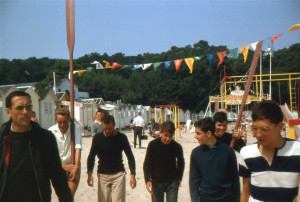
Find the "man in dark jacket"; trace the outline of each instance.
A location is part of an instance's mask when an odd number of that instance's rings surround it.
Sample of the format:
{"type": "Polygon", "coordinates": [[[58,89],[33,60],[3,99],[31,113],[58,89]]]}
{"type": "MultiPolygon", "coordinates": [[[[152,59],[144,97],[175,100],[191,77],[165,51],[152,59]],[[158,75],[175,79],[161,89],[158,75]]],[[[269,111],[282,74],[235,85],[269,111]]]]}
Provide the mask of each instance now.
{"type": "Polygon", "coordinates": [[[68,186],[66,174],[62,169],[55,138],[53,134],[49,131],[41,128],[37,123],[31,121],[32,105],[30,96],[27,92],[16,91],[9,94],[6,98],[6,112],[10,120],[2,125],[0,129],[0,202],[9,201],[51,202],[51,192],[50,179],[60,202],[68,202],[73,200],[68,186]]]}

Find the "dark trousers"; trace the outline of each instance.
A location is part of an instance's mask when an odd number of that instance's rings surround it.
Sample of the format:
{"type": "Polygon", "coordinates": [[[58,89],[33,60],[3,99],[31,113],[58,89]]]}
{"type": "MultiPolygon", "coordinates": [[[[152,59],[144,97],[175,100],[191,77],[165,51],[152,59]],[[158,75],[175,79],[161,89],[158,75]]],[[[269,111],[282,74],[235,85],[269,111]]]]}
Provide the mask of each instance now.
{"type": "Polygon", "coordinates": [[[134,126],[134,148],[136,148],[136,143],[137,137],[138,135],[139,142],[139,146],[141,149],[141,141],[142,131],[142,127],[134,126]]]}
{"type": "Polygon", "coordinates": [[[163,183],[152,181],[152,192],[153,190],[152,198],[152,202],[163,202],[164,200],[164,193],[166,193],[166,201],[169,202],[177,202],[178,198],[178,194],[179,182],[178,180],[175,180],[171,182],[163,182],[163,183]]]}

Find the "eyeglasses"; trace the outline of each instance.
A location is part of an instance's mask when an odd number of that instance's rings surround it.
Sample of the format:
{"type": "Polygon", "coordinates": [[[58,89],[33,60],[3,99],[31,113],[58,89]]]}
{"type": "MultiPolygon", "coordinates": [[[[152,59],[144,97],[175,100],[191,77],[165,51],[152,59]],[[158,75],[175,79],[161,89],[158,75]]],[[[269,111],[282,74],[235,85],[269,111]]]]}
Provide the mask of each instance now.
{"type": "Polygon", "coordinates": [[[256,127],[252,125],[250,125],[250,128],[252,132],[257,132],[259,130],[263,133],[265,133],[269,131],[271,129],[275,127],[276,127],[276,125],[272,127],[267,126],[257,127],[256,127]]]}
{"type": "Polygon", "coordinates": [[[23,111],[24,109],[24,107],[27,111],[31,111],[33,106],[32,104],[27,104],[29,105],[19,105],[14,107],[10,107],[10,109],[15,109],[19,111],[23,111]]]}

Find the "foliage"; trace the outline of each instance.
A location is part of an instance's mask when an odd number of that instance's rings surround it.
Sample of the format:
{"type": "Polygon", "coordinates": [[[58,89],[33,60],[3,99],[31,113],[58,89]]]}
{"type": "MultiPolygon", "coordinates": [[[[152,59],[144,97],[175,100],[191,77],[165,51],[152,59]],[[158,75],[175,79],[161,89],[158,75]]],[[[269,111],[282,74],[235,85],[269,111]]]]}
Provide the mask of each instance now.
{"type": "MultiPolygon", "coordinates": [[[[191,46],[180,47],[172,46],[167,52],[157,53],[146,53],[135,56],[126,56],[122,53],[117,53],[110,56],[106,53],[102,54],[96,53],[87,54],[74,60],[74,70],[86,69],[88,67],[95,67],[90,63],[97,60],[103,64],[103,60],[114,62],[125,65],[152,63],[198,56],[204,56],[200,61],[195,60],[193,73],[191,74],[184,60],[178,72],[177,73],[173,62],[167,70],[162,63],[155,71],[151,68],[147,70],[127,68],[99,70],[95,70],[85,73],[81,76],[75,75],[74,79],[80,90],[89,92],[90,97],[100,97],[106,100],[113,101],[120,99],[125,103],[151,105],[178,104],[181,108],[193,110],[197,111],[204,110],[208,102],[208,95],[218,95],[220,91],[219,89],[220,77],[224,77],[224,65],[226,75],[245,75],[250,67],[253,53],[250,49],[246,63],[243,62],[243,56],[241,53],[238,59],[225,58],[223,64],[217,70],[218,58],[216,55],[210,69],[205,55],[225,50],[227,46],[209,46],[207,41],[201,40],[191,46]]],[[[47,89],[53,87],[53,72],[56,73],[57,86],[61,78],[67,78],[69,69],[69,61],[63,59],[37,58],[33,57],[25,60],[16,59],[10,60],[4,59],[0,59],[0,74],[1,76],[0,85],[30,82],[37,82],[36,89],[47,89]]],[[[299,72],[300,56],[300,44],[298,43],[289,47],[274,52],[272,59],[272,73],[280,73],[299,72]]],[[[282,82],[277,84],[273,83],[273,97],[275,101],[288,102],[288,84],[282,82]]],[[[270,56],[264,56],[262,64],[263,73],[267,74],[269,70],[270,56]]],[[[259,68],[257,68],[256,74],[258,74],[259,68]]]]}

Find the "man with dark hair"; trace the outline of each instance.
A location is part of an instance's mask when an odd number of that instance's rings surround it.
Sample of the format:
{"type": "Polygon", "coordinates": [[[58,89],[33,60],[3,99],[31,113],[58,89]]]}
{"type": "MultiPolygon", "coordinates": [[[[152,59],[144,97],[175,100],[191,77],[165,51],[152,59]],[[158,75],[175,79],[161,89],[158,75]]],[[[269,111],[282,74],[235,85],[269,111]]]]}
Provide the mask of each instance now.
{"type": "Polygon", "coordinates": [[[173,140],[173,136],[175,132],[175,128],[174,123],[170,121],[167,121],[161,124],[160,131],[161,137],[154,140],[150,142],[148,146],[147,151],[144,162],[144,175],[146,186],[147,191],[151,194],[152,202],[164,202],[164,193],[166,193],[167,202],[177,202],[178,196],[178,190],[182,180],[184,168],[184,163],[183,150],[180,144],[179,144],[173,140]]]}
{"type": "Polygon", "coordinates": [[[104,115],[101,121],[102,122],[103,130],[101,133],[97,133],[93,138],[93,139],[89,155],[87,160],[88,176],[87,182],[89,186],[93,186],[93,178],[92,173],[94,166],[94,162],[96,154],[99,158],[98,165],[98,201],[112,201],[125,202],[125,176],[126,174],[123,162],[122,152],[124,151],[127,157],[130,170],[131,174],[130,180],[130,184],[131,188],[135,188],[136,184],[135,175],[135,160],[128,140],[126,135],[115,130],[115,121],[113,116],[109,115],[104,115]]]}
{"type": "Polygon", "coordinates": [[[136,148],[136,142],[138,136],[139,142],[139,148],[141,148],[142,134],[144,134],[145,125],[144,122],[143,118],[141,116],[141,112],[137,112],[137,116],[135,117],[131,126],[132,128],[133,126],[134,132],[134,148],[136,148]]]}
{"type": "Polygon", "coordinates": [[[236,130],[233,131],[233,134],[228,133],[226,132],[228,124],[226,112],[216,112],[213,117],[213,120],[215,124],[215,134],[216,138],[220,140],[221,142],[225,144],[230,145],[232,138],[236,138],[234,149],[235,150],[238,152],[240,152],[241,148],[245,146],[246,145],[242,138],[241,137],[240,133],[236,130]]]}
{"type": "Polygon", "coordinates": [[[283,119],[283,114],[279,106],[274,101],[264,101],[256,105],[252,110],[252,122],[251,129],[258,142],[254,144],[243,147],[240,154],[239,167],[239,172],[241,177],[243,177],[243,187],[241,195],[241,202],[252,201],[265,201],[292,202],[298,194],[298,189],[300,177],[300,142],[285,138],[281,136],[281,131],[284,126],[283,119]]]}
{"type": "Polygon", "coordinates": [[[68,108],[58,108],[55,113],[55,118],[56,124],[50,127],[49,129],[55,136],[61,161],[62,163],[62,167],[66,172],[68,176],[68,181],[69,187],[73,196],[74,196],[78,186],[80,178],[80,169],[81,165],[80,161],[81,157],[82,141],[81,131],[80,127],[76,124],[74,124],[75,146],[75,164],[73,165],[71,161],[71,124],[70,113],[68,108]]]}
{"type": "Polygon", "coordinates": [[[189,181],[191,201],[193,202],[204,201],[229,202],[238,202],[240,197],[240,188],[236,157],[234,151],[228,146],[215,137],[215,125],[211,118],[204,118],[194,123],[195,129],[195,139],[197,139],[200,145],[192,151],[190,162],[190,174],[189,181]]]}
{"type": "Polygon", "coordinates": [[[66,173],[62,169],[57,146],[54,135],[51,132],[40,127],[39,124],[31,121],[32,107],[31,99],[28,93],[21,91],[15,91],[6,96],[6,112],[10,120],[2,125],[0,129],[0,202],[13,201],[25,201],[38,202],[42,201],[51,202],[51,192],[50,179],[58,197],[60,202],[71,202],[73,199],[67,181],[66,173]]]}

